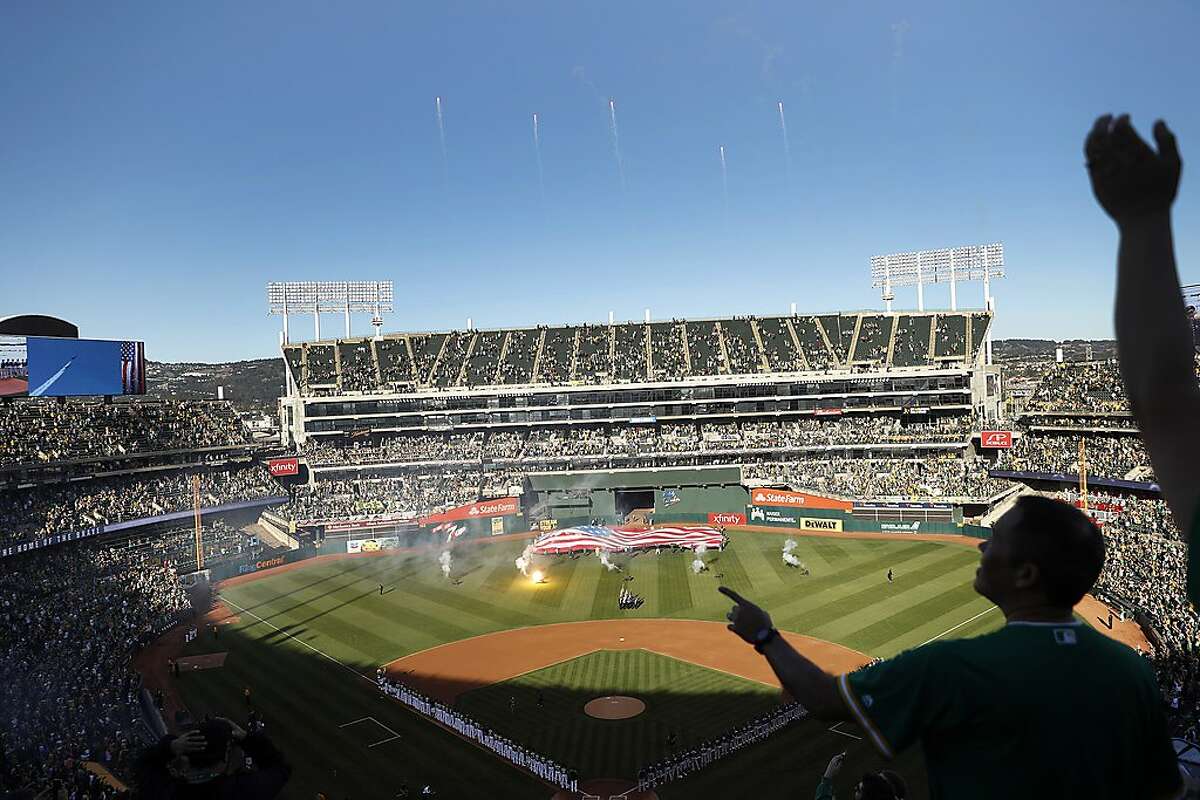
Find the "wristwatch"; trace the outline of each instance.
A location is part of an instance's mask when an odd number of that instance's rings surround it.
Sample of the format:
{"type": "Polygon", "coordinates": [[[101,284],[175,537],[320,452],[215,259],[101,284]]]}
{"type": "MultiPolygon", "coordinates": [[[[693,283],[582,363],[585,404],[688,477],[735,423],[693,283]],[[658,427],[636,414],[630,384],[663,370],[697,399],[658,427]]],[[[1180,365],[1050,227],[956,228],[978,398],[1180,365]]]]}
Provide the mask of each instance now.
{"type": "Polygon", "coordinates": [[[779,635],[778,629],[773,628],[762,629],[755,635],[753,645],[755,650],[762,655],[764,648],[779,635]]]}

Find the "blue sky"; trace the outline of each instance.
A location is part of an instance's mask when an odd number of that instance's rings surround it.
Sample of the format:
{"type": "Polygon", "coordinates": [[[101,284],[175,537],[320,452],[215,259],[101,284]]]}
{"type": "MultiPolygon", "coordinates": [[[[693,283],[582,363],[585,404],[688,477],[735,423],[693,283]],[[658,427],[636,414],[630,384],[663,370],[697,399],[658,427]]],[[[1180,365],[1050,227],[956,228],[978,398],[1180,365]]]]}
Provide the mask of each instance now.
{"type": "MultiPolygon", "coordinates": [[[[393,279],[398,297],[387,331],[514,325],[619,318],[721,315],[882,307],[867,277],[871,254],[981,242],[1004,241],[1010,276],[996,285],[998,335],[1053,338],[1110,336],[1115,231],[1091,199],[1082,165],[1081,140],[1097,113],[1125,109],[1143,130],[1159,115],[1175,127],[1189,168],[1200,155],[1200,98],[1192,85],[1200,70],[1200,6],[1187,2],[813,3],[279,3],[7,3],[0,22],[0,313],[53,313],[79,323],[83,336],[145,339],[150,359],[214,361],[276,353],[278,321],[265,315],[266,280],[393,279]],[[615,97],[624,187],[618,174],[606,102],[615,97]],[[540,188],[530,122],[539,113],[544,189],[540,188]],[[776,103],[784,101],[792,167],[787,169],[776,103]],[[433,102],[443,97],[446,159],[442,155],[433,102]],[[723,187],[718,146],[726,147],[728,192],[723,187]]],[[[1200,282],[1200,189],[1186,167],[1175,227],[1183,280],[1200,282]]],[[[960,305],[980,305],[981,288],[960,287],[960,305]]],[[[928,291],[927,306],[948,306],[946,289],[928,291]]],[[[295,320],[293,339],[312,336],[311,320],[295,320]]],[[[896,307],[915,307],[915,293],[900,293],[896,307]]],[[[327,317],[323,332],[340,331],[340,319],[327,317]]]]}

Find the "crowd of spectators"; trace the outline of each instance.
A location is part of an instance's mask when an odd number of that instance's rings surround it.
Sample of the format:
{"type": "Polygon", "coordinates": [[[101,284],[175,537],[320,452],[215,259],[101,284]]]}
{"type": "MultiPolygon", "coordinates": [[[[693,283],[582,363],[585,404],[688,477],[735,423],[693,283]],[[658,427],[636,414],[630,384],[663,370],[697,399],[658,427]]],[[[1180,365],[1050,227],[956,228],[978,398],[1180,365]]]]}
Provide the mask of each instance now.
{"type": "Polygon", "coordinates": [[[129,769],[148,733],[140,720],[138,701],[140,682],[131,664],[131,651],[176,620],[191,607],[173,569],[143,550],[80,543],[6,558],[0,574],[0,705],[2,711],[0,781],[6,790],[24,789],[32,796],[94,800],[116,797],[116,790],[82,767],[85,762],[97,762],[119,778],[129,779],[129,769]]]}
{"type": "MultiPolygon", "coordinates": [[[[1200,614],[1185,601],[1187,547],[1163,500],[1090,491],[1087,499],[1089,511],[1100,525],[1106,541],[1105,567],[1095,587],[1096,596],[1112,605],[1145,615],[1158,642],[1152,657],[1173,735],[1200,742],[1200,614]]],[[[1059,495],[1069,502],[1080,504],[1079,492],[1065,491],[1059,495]]]]}
{"type": "Polygon", "coordinates": [[[1080,474],[1080,442],[1084,440],[1084,454],[1088,476],[1122,479],[1136,470],[1148,470],[1149,458],[1140,439],[1131,435],[1088,435],[1025,433],[1010,451],[1001,451],[997,463],[997,468],[1017,471],[1074,475],[1080,474]]]}
{"type": "Polygon", "coordinates": [[[105,403],[94,401],[59,401],[55,399],[18,399],[0,403],[0,467],[23,465],[40,465],[63,460],[114,458],[142,453],[248,445],[250,438],[230,404],[218,401],[144,401],[105,403]]]}
{"type": "Polygon", "coordinates": [[[512,459],[531,460],[610,456],[618,457],[764,449],[768,450],[935,443],[965,446],[976,424],[967,414],[914,422],[886,416],[855,416],[832,419],[808,417],[786,420],[742,422],[664,423],[657,425],[598,425],[587,427],[538,428],[528,431],[493,431],[484,433],[415,433],[346,445],[311,438],[302,452],[314,466],[358,464],[431,462],[436,463],[512,459]]]}
{"type": "Polygon", "coordinates": [[[426,516],[480,499],[481,475],[479,468],[435,473],[423,472],[397,477],[349,480],[324,480],[308,485],[299,485],[291,489],[289,502],[272,510],[288,519],[312,522],[357,519],[377,517],[404,518],[426,516]]]}
{"type": "Polygon", "coordinates": [[[1129,413],[1129,404],[1116,359],[1096,362],[1066,362],[1055,365],[1043,375],[1025,409],[1031,412],[1081,411],[1108,413],[1129,413]]]}
{"type": "Polygon", "coordinates": [[[853,458],[807,459],[778,462],[748,463],[743,465],[743,479],[778,485],[785,484],[796,490],[818,492],[854,498],[939,499],[964,498],[979,500],[989,499],[1013,487],[1010,481],[991,478],[982,462],[951,458],[920,458],[869,459],[853,458]]]}
{"type": "Polygon", "coordinates": [[[483,433],[459,434],[417,433],[387,437],[376,442],[356,442],[349,445],[341,445],[314,438],[307,441],[302,449],[302,453],[312,465],[391,463],[478,461],[482,456],[483,433]]]}
{"type": "Polygon", "coordinates": [[[86,481],[37,485],[0,491],[0,543],[9,544],[92,527],[190,509],[193,503],[192,475],[200,475],[201,506],[210,507],[237,501],[281,496],[286,493],[262,465],[246,465],[198,472],[178,471],[104,477],[86,481]]]}
{"type": "MultiPolygon", "coordinates": [[[[169,565],[182,574],[195,569],[195,529],[191,524],[175,526],[142,534],[132,534],[123,546],[152,556],[157,562],[169,565]]],[[[263,548],[258,538],[219,518],[208,518],[202,523],[201,534],[204,563],[205,567],[246,554],[258,557],[263,548]]]]}

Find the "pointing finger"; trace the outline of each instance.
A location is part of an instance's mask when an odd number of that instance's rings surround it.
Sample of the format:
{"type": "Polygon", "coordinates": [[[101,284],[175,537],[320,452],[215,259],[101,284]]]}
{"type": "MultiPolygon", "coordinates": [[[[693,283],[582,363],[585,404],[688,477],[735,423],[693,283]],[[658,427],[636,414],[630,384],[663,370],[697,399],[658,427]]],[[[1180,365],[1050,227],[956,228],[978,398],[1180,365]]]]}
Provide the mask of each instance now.
{"type": "Polygon", "coordinates": [[[720,586],[718,591],[728,597],[736,603],[743,604],[748,602],[735,591],[725,586],[720,586]]]}

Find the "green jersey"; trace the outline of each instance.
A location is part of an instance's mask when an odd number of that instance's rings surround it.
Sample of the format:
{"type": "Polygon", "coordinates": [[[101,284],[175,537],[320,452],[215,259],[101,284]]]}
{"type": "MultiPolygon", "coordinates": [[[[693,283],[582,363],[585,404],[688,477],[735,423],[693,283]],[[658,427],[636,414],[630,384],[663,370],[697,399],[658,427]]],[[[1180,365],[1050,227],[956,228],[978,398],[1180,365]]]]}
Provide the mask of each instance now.
{"type": "Polygon", "coordinates": [[[1080,623],[1013,623],[996,632],[970,639],[939,641],[904,653],[892,659],[840,677],[838,683],[845,704],[874,746],[887,758],[919,741],[923,744],[932,800],[951,798],[1022,800],[1077,798],[1157,798],[1182,788],[1175,755],[1167,733],[1162,701],[1152,669],[1136,652],[1080,623]]]}

